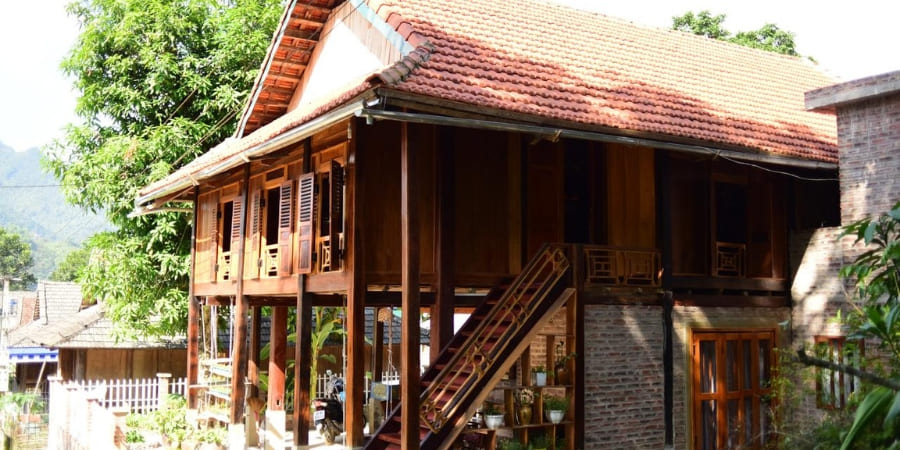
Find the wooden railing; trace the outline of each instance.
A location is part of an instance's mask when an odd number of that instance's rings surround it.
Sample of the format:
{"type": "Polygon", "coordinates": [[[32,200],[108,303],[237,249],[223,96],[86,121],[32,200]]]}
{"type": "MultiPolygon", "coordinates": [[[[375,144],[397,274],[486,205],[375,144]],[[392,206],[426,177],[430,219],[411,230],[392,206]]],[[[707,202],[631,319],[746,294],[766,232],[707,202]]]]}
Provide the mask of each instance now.
{"type": "Polygon", "coordinates": [[[721,277],[745,277],[745,265],[746,245],[726,242],[716,242],[716,260],[713,275],[721,277]]]}
{"type": "Polygon", "coordinates": [[[488,369],[506,353],[507,347],[517,345],[510,339],[531,321],[533,315],[557,283],[571,267],[563,248],[556,246],[545,246],[516,279],[494,306],[486,319],[481,322],[472,335],[456,353],[422,394],[420,408],[420,422],[434,433],[438,433],[459,408],[468,407],[464,399],[466,391],[479,384],[485,376],[488,369]]]}
{"type": "Polygon", "coordinates": [[[660,272],[661,268],[659,251],[653,250],[629,249],[614,247],[589,245],[581,246],[584,259],[584,281],[585,287],[617,286],[632,287],[638,287],[645,286],[656,287],[660,286],[660,272]]]}

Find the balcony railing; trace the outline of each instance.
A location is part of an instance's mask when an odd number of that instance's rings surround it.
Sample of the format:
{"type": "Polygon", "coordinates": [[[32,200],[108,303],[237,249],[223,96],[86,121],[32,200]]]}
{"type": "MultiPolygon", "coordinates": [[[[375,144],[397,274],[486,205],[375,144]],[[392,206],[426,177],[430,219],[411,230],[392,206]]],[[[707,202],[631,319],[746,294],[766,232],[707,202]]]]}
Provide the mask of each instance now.
{"type": "Polygon", "coordinates": [[[584,273],[585,287],[660,287],[660,277],[661,269],[659,252],[655,250],[629,249],[601,246],[583,246],[584,262],[584,273]]]}

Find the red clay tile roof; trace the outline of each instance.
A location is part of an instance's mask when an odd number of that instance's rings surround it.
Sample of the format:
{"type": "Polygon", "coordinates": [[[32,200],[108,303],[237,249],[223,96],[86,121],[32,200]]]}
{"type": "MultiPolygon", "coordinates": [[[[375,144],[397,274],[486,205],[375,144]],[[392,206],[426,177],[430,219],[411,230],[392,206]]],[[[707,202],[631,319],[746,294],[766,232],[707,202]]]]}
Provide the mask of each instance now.
{"type": "Polygon", "coordinates": [[[836,162],[836,131],[833,117],[804,111],[804,91],[835,83],[802,59],[756,50],[675,31],[646,28],[602,15],[530,0],[509,0],[501,2],[485,0],[378,0],[370,2],[383,18],[394,13],[435,46],[430,59],[395,88],[413,93],[537,116],[625,130],[680,137],[827,162],[836,162]]]}
{"type": "Polygon", "coordinates": [[[831,163],[837,162],[836,126],[833,116],[804,110],[804,92],[835,83],[805,60],[748,48],[675,31],[647,28],[598,14],[533,0],[368,0],[367,4],[417,49],[399,62],[345,90],[335,91],[329,101],[316,107],[292,111],[238,141],[214,149],[168,177],[142,190],[145,195],[194,175],[200,171],[312,119],[380,83],[412,94],[532,116],[537,123],[547,119],[652,136],[669,136],[674,140],[686,140],[831,163]]]}

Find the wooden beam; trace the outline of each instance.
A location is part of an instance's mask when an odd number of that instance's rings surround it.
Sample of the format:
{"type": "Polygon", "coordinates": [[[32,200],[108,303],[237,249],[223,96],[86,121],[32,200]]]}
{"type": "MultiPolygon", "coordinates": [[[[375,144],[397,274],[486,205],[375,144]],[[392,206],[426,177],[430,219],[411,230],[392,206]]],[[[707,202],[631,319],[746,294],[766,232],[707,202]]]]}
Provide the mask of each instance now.
{"type": "Polygon", "coordinates": [[[244,181],[241,186],[242,205],[241,218],[237,253],[238,263],[234,312],[232,357],[231,403],[229,415],[229,423],[233,425],[243,424],[245,404],[245,388],[244,377],[247,372],[248,360],[247,341],[247,321],[248,309],[247,300],[243,294],[244,239],[246,235],[246,229],[248,206],[248,198],[250,170],[250,164],[244,164],[244,181]]]}
{"type": "MultiPolygon", "coordinates": [[[[309,445],[308,435],[311,422],[311,402],[309,389],[311,378],[311,354],[312,302],[310,297],[305,293],[307,275],[298,273],[297,280],[296,311],[295,371],[294,408],[293,416],[294,422],[293,441],[295,448],[305,447],[309,445]]],[[[311,138],[303,140],[302,173],[309,173],[311,169],[311,138]]]]}
{"type": "MultiPolygon", "coordinates": [[[[363,173],[359,170],[361,157],[357,151],[356,140],[351,140],[348,150],[345,180],[346,198],[345,239],[348,250],[346,254],[345,264],[351,280],[347,292],[347,370],[345,387],[346,399],[345,427],[346,435],[345,445],[354,448],[363,446],[364,405],[365,363],[365,302],[366,290],[365,269],[362,204],[359,194],[363,188],[363,173]]],[[[350,136],[356,136],[356,121],[350,121],[350,136]]]]}
{"type": "Polygon", "coordinates": [[[419,240],[419,221],[415,191],[418,187],[416,172],[416,151],[409,151],[408,123],[401,121],[401,261],[402,307],[401,372],[400,376],[401,394],[401,410],[403,414],[401,425],[401,448],[405,450],[418,449],[420,444],[419,431],[419,385],[420,381],[419,356],[419,312],[420,308],[419,293],[419,259],[420,255],[419,240]]]}
{"type": "Polygon", "coordinates": [[[259,393],[259,375],[260,357],[261,311],[260,306],[251,306],[251,319],[250,328],[251,326],[250,337],[248,371],[248,379],[250,383],[250,387],[249,397],[258,397],[259,393]]]}
{"type": "MultiPolygon", "coordinates": [[[[381,381],[384,368],[384,323],[379,318],[378,308],[374,314],[373,333],[373,348],[372,353],[373,355],[372,370],[373,381],[381,381]]],[[[392,346],[392,343],[387,344],[392,346]]]]}
{"type": "Polygon", "coordinates": [[[267,409],[274,411],[283,411],[285,406],[284,403],[284,398],[286,374],[285,370],[287,339],[287,316],[288,314],[287,307],[278,307],[272,308],[270,335],[269,376],[268,390],[267,409]]]}
{"type": "Polygon", "coordinates": [[[436,259],[437,293],[432,311],[430,342],[430,359],[432,363],[436,361],[442,350],[450,341],[453,335],[453,327],[455,288],[455,213],[454,209],[455,195],[455,163],[452,134],[446,127],[440,127],[436,129],[437,137],[435,144],[437,153],[436,164],[436,191],[437,255],[436,259]]]}
{"type": "Polygon", "coordinates": [[[200,322],[200,305],[199,298],[194,295],[194,272],[196,264],[196,238],[199,203],[198,198],[199,190],[195,188],[194,193],[191,238],[191,254],[188,290],[189,307],[188,312],[187,335],[187,364],[186,368],[187,386],[187,409],[197,409],[197,390],[189,388],[198,384],[199,365],[198,367],[200,322]]]}

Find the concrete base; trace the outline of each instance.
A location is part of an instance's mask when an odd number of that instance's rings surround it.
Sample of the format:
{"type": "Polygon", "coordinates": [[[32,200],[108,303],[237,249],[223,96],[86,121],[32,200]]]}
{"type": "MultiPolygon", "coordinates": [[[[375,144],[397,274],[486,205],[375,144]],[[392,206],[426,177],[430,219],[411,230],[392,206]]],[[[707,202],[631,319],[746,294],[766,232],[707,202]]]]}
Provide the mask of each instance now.
{"type": "Polygon", "coordinates": [[[239,449],[248,447],[246,440],[245,425],[239,423],[237,424],[230,424],[228,428],[228,449],[239,449]]]}
{"type": "Polygon", "coordinates": [[[284,450],[284,444],[286,440],[286,414],[284,410],[278,411],[267,410],[265,413],[265,450],[284,450]]]}

